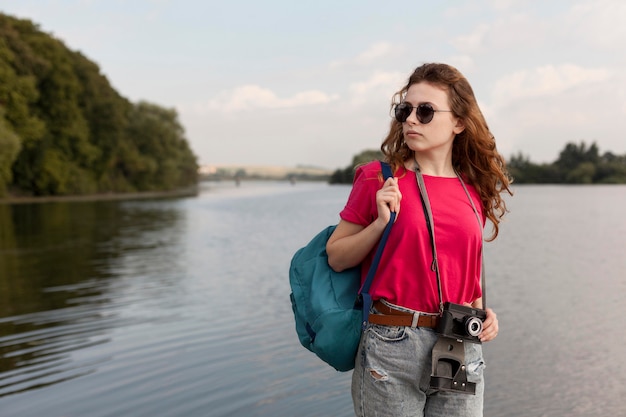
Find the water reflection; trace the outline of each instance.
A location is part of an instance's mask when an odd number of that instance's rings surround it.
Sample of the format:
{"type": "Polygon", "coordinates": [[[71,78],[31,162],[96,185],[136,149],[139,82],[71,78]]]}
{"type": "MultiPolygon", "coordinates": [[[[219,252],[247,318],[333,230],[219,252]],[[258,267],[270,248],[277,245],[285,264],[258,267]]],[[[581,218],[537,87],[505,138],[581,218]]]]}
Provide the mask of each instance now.
{"type": "Polygon", "coordinates": [[[147,313],[145,309],[136,314],[124,311],[123,307],[132,304],[141,306],[142,300],[149,308],[154,308],[152,296],[176,285],[178,276],[175,248],[185,226],[184,212],[179,209],[180,201],[161,201],[113,202],[59,202],[40,204],[0,205],[0,397],[61,382],[94,372],[99,365],[109,360],[111,354],[104,349],[93,349],[110,341],[112,329],[142,321],[151,320],[160,315],[147,313]],[[150,278],[156,269],[161,280],[153,282],[150,278]],[[92,353],[88,356],[80,353],[86,346],[92,353]]]}
{"type": "MultiPolygon", "coordinates": [[[[0,206],[0,414],[10,416],[283,416],[353,416],[349,374],[338,374],[297,343],[288,295],[287,266],[293,251],[336,217],[351,189],[320,184],[243,184],[239,187],[213,184],[196,198],[172,201],[144,201],[10,207],[0,206]]],[[[626,415],[622,398],[626,365],[616,359],[624,356],[623,332],[615,330],[621,319],[625,289],[626,187],[565,187],[519,187],[511,204],[512,211],[495,245],[487,245],[488,295],[501,323],[502,334],[486,350],[488,369],[485,416],[626,415]],[[606,378],[588,378],[594,375],[610,375],[606,378]]]]}

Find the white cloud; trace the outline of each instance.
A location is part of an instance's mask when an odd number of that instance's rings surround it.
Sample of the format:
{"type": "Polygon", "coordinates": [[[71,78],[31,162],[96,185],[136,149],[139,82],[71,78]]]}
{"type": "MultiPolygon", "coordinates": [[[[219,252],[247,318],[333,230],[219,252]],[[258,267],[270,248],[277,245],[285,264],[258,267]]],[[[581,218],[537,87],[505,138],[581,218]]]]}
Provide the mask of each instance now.
{"type": "MultiPolygon", "coordinates": [[[[541,8],[524,7],[524,4],[516,0],[490,0],[490,5],[496,12],[496,18],[474,25],[468,32],[457,35],[450,42],[461,54],[488,55],[500,58],[499,53],[507,55],[516,51],[525,54],[535,51],[531,59],[535,60],[545,58],[545,53],[553,47],[555,56],[560,55],[561,50],[576,46],[580,49],[591,47],[614,51],[615,54],[622,54],[617,49],[626,42],[626,2],[618,0],[584,0],[573,3],[560,14],[541,13],[541,8]]],[[[460,14],[459,10],[450,8],[460,14]]]]}
{"type": "Polygon", "coordinates": [[[544,96],[553,96],[583,85],[605,81],[612,75],[609,70],[602,68],[593,68],[589,69],[570,64],[566,64],[558,66],[548,65],[529,70],[522,70],[506,75],[498,80],[494,85],[492,99],[492,106],[502,106],[520,99],[533,98],[544,96]]]}
{"type": "Polygon", "coordinates": [[[525,52],[534,48],[538,51],[543,49],[554,40],[555,27],[563,24],[562,22],[550,21],[543,17],[526,11],[520,11],[510,12],[506,11],[499,14],[497,18],[487,23],[477,24],[470,32],[456,36],[451,40],[451,44],[462,54],[468,54],[472,55],[479,54],[499,59],[516,51],[525,52]]]}
{"type": "Polygon", "coordinates": [[[226,112],[230,112],[244,109],[259,108],[272,109],[302,107],[303,106],[325,104],[339,99],[339,95],[335,94],[328,94],[318,90],[310,90],[299,92],[290,97],[281,98],[272,90],[252,84],[237,87],[231,91],[226,91],[221,93],[215,98],[209,101],[208,105],[196,106],[196,111],[203,112],[207,110],[218,110],[226,112]]]}
{"type": "Polygon", "coordinates": [[[394,92],[400,89],[406,80],[408,75],[398,72],[387,72],[377,71],[364,81],[351,84],[350,89],[353,104],[362,103],[368,101],[380,101],[382,93],[384,100],[388,101],[394,92]]]}
{"type": "Polygon", "coordinates": [[[485,39],[490,31],[490,26],[485,24],[480,24],[474,28],[473,32],[456,37],[451,43],[460,51],[464,53],[474,51],[482,47],[485,43],[485,39]]]}
{"type": "Polygon", "coordinates": [[[460,70],[460,71],[466,75],[467,72],[473,70],[477,68],[477,66],[473,58],[469,55],[465,55],[459,54],[461,55],[453,55],[448,57],[444,62],[446,62],[460,70]]]}
{"type": "Polygon", "coordinates": [[[367,64],[375,62],[398,50],[398,48],[390,43],[386,42],[378,42],[373,44],[366,50],[360,54],[356,58],[356,62],[360,64],[367,64]]]}
{"type": "Polygon", "coordinates": [[[356,56],[345,60],[337,60],[333,61],[328,65],[332,69],[339,69],[347,66],[356,65],[361,66],[374,64],[386,61],[393,57],[403,53],[404,48],[398,44],[394,44],[384,41],[380,41],[372,44],[362,52],[356,56]]]}
{"type": "MultiPolygon", "coordinates": [[[[571,38],[572,34],[576,35],[578,41],[584,44],[598,47],[615,49],[618,45],[622,45],[626,40],[626,25],[623,24],[626,20],[626,2],[611,0],[594,0],[592,1],[587,1],[574,5],[570,11],[564,18],[565,25],[561,25],[563,35],[571,38]]],[[[554,26],[558,29],[560,26],[554,26]]]]}
{"type": "Polygon", "coordinates": [[[497,10],[501,11],[505,11],[513,7],[518,3],[520,3],[519,1],[513,0],[490,0],[489,3],[497,10]]]}

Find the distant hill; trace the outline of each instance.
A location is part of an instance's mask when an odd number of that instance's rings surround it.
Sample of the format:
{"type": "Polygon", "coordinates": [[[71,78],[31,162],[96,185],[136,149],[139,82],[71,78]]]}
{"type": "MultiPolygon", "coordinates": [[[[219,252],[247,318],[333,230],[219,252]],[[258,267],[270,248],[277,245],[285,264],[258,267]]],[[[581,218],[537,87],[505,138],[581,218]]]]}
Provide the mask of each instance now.
{"type": "Polygon", "coordinates": [[[316,167],[307,167],[301,166],[297,167],[275,166],[251,165],[204,165],[200,166],[198,172],[201,180],[215,180],[241,178],[281,180],[286,179],[312,180],[319,181],[327,181],[332,173],[332,171],[327,169],[316,167]]]}

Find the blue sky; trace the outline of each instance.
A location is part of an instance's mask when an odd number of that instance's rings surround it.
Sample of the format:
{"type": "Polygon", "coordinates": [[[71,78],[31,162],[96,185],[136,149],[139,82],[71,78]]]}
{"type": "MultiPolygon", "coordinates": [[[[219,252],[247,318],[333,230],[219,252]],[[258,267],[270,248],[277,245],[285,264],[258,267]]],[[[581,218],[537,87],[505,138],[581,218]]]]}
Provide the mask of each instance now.
{"type": "Polygon", "coordinates": [[[459,68],[470,81],[502,154],[507,158],[520,151],[536,162],[553,162],[567,141],[596,141],[602,151],[626,154],[626,138],[620,126],[626,115],[626,2],[620,0],[526,1],[518,0],[432,1],[295,1],[208,0],[0,0],[0,11],[38,23],[41,29],[95,61],[119,94],[135,102],[145,100],[177,109],[188,139],[201,164],[312,165],[334,169],[348,165],[354,155],[365,149],[378,148],[390,121],[389,105],[392,94],[403,85],[411,71],[423,62],[446,62],[459,68]]]}

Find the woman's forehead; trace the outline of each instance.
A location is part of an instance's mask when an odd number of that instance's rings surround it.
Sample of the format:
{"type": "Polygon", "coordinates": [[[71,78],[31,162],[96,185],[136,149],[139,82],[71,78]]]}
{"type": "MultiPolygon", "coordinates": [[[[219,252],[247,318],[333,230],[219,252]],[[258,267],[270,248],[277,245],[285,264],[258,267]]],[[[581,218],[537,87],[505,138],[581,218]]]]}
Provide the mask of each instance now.
{"type": "Polygon", "coordinates": [[[443,104],[448,102],[448,93],[446,89],[437,85],[425,82],[421,82],[410,85],[405,96],[405,101],[415,104],[424,102],[437,103],[443,104]]]}

